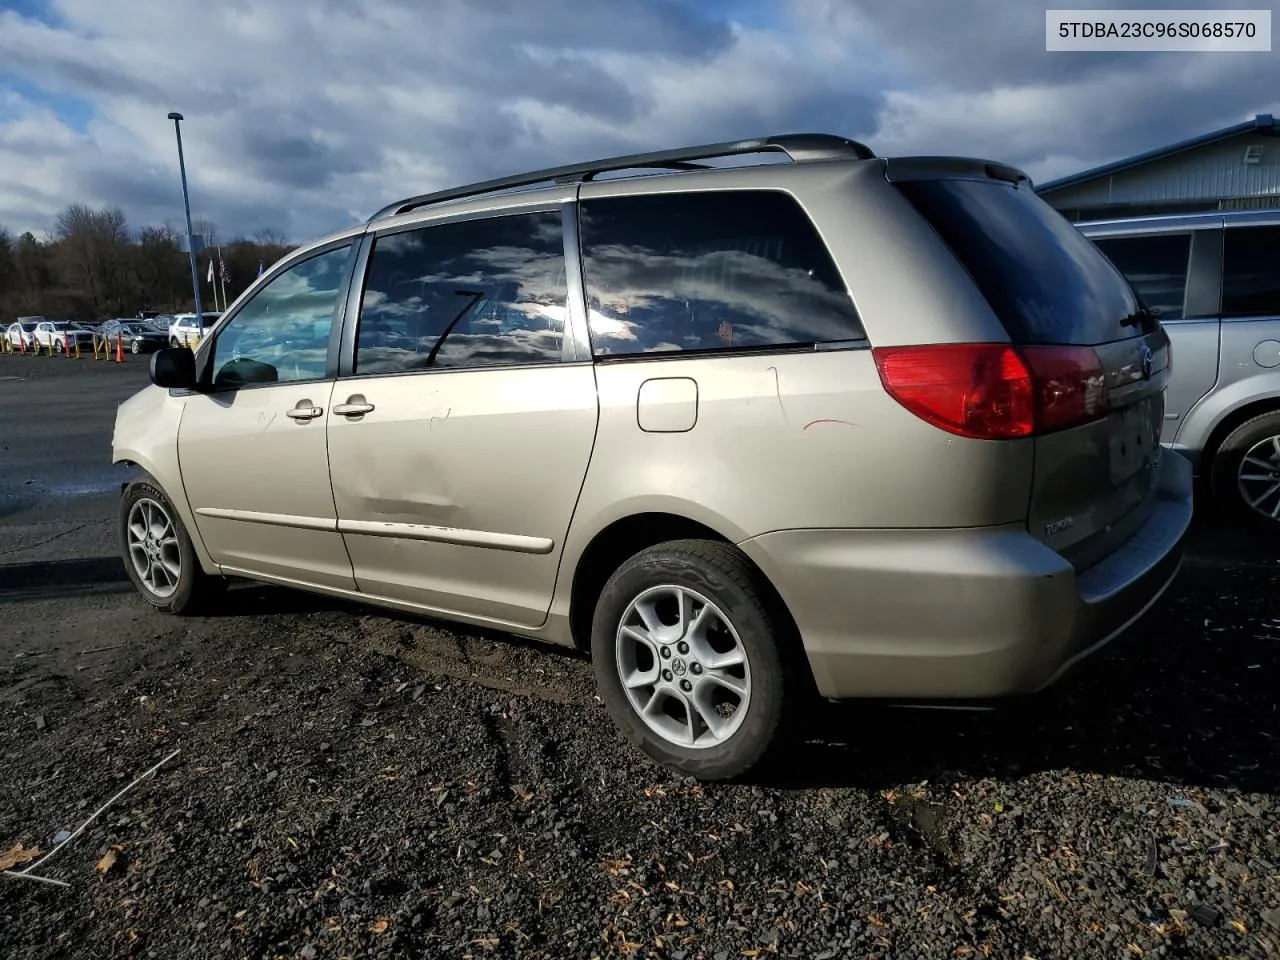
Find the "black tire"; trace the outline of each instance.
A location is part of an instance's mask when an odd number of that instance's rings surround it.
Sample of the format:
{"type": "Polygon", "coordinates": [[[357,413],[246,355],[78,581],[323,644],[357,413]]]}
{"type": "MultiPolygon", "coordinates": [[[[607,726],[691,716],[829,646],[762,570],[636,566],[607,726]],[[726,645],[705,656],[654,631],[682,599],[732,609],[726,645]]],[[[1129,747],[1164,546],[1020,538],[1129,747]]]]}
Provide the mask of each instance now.
{"type": "Polygon", "coordinates": [[[211,601],[226,587],[225,577],[207,575],[200,567],[189,535],[167,495],[151,480],[140,480],[129,484],[122,493],[118,525],[118,539],[122,562],[131,581],[140,595],[153,607],[159,611],[176,615],[189,615],[203,612],[211,601]],[[160,595],[142,578],[131,555],[129,528],[131,511],[142,501],[150,501],[162,509],[172,525],[179,562],[179,572],[176,585],[170,594],[160,595]]]}
{"type": "MultiPolygon", "coordinates": [[[[1260,444],[1272,440],[1275,445],[1271,483],[1259,480],[1255,489],[1260,493],[1270,488],[1271,484],[1280,484],[1280,429],[1280,411],[1272,411],[1252,418],[1237,427],[1227,436],[1214,453],[1210,469],[1210,483],[1215,503],[1224,515],[1239,525],[1261,532],[1280,533],[1280,489],[1275,490],[1261,500],[1260,509],[1251,506],[1241,488],[1240,476],[1243,459],[1260,444]],[[1273,509],[1278,516],[1267,516],[1273,509]]],[[[1260,465],[1254,473],[1263,477],[1268,471],[1260,465]]]]}
{"type": "Polygon", "coordinates": [[[170,337],[170,347],[176,348],[180,346],[178,339],[174,337],[170,337]]]}
{"type": "Polygon", "coordinates": [[[625,737],[658,763],[677,772],[707,781],[735,779],[773,759],[775,748],[783,739],[783,726],[798,712],[789,708],[801,690],[806,668],[798,660],[799,643],[792,640],[790,621],[774,599],[771,589],[737,549],[722,542],[680,539],[650,547],[627,560],[611,575],[598,599],[592,624],[591,651],[599,693],[610,715],[625,737]],[[700,748],[680,746],[653,730],[632,706],[619,675],[618,637],[622,619],[635,599],[654,587],[669,586],[694,590],[717,606],[734,630],[750,671],[749,694],[741,724],[721,742],[700,748]]]}

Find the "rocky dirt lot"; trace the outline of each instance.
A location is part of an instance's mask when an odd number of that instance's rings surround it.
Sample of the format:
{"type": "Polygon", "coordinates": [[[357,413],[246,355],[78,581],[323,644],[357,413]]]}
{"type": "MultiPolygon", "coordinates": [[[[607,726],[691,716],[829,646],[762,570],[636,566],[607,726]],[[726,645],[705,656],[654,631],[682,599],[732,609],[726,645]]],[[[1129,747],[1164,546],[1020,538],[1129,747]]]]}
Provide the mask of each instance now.
{"type": "Polygon", "coordinates": [[[97,481],[66,487],[75,476],[102,474],[115,402],[140,383],[142,362],[125,372],[76,361],[0,358],[0,407],[11,412],[35,396],[77,405],[72,453],[50,447],[50,430],[0,420],[0,845],[44,851],[147,768],[180,749],[35,873],[71,884],[66,888],[0,875],[0,958],[276,958],[402,957],[909,958],[1270,957],[1280,953],[1280,780],[1276,681],[1280,658],[1280,550],[1202,523],[1185,569],[1159,610],[1049,697],[985,715],[816,705],[812,739],[750,784],[698,785],[658,770],[619,741],[593,692],[589,663],[571,653],[399,616],[385,616],[274,588],[236,586],[216,616],[181,621],[151,613],[133,594],[112,549],[112,495],[97,481]]]}

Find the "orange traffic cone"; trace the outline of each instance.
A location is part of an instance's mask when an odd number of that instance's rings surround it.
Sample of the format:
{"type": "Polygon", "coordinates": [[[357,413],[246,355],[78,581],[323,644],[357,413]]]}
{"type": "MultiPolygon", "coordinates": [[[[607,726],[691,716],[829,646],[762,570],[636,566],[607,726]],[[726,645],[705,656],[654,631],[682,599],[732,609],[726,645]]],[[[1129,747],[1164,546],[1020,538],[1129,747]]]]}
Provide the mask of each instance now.
{"type": "Polygon", "coordinates": [[[122,334],[118,333],[117,338],[116,363],[124,363],[123,345],[122,340],[122,334]]]}

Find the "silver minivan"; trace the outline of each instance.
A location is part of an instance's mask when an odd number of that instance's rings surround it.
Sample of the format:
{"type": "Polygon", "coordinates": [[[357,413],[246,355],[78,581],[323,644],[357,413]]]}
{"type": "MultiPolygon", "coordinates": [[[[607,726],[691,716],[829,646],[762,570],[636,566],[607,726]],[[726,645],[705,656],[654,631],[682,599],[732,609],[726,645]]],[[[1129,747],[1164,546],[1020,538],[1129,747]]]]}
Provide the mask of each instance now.
{"type": "Polygon", "coordinates": [[[162,349],[151,360],[152,384],[118,408],[112,459],[141,466],[148,477],[123,488],[118,531],[128,571],[141,596],[158,609],[182,614],[217,605],[223,577],[243,577],[582,648],[591,653],[601,699],[624,734],[654,759],[708,780],[741,774],[782,742],[808,697],[967,701],[1036,692],[1139,619],[1175,577],[1192,511],[1190,465],[1157,443],[1165,409],[1169,339],[1120,273],[1014,169],[977,158],[883,158],[840,136],[801,135],[703,146],[562,167],[401,200],[362,223],[293,251],[236,300],[196,350],[162,349]],[[712,167],[705,160],[781,152],[793,162],[712,167]]]}
{"type": "Polygon", "coordinates": [[[1147,218],[1085,222],[1077,225],[1129,279],[1138,294],[1158,315],[1171,341],[1175,372],[1171,377],[1161,441],[1187,457],[1226,515],[1260,529],[1280,533],[1280,212],[1241,211],[1156,216],[1147,218]]]}

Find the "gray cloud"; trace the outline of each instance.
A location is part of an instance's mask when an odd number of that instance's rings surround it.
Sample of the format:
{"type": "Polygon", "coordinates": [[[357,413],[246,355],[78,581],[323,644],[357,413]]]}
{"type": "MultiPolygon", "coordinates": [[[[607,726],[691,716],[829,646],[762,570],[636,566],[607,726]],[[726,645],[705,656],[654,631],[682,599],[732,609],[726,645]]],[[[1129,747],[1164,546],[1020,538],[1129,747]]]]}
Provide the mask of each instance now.
{"type": "Polygon", "coordinates": [[[0,64],[49,93],[88,101],[96,112],[84,133],[60,123],[47,109],[0,90],[0,221],[13,229],[47,229],[68,202],[120,203],[135,226],[183,216],[168,109],[182,109],[194,215],[217,221],[224,236],[274,225],[298,242],[361,219],[392,200],[449,185],[561,163],[657,147],[800,130],[822,130],[860,137],[880,153],[971,153],[1013,162],[1042,180],[1268,111],[1280,70],[1271,55],[1063,55],[1044,52],[1044,10],[1003,0],[776,0],[776,28],[743,27],[690,0],[436,0],[224,0],[214,6],[199,0],[58,0],[54,26],[0,11],[0,64]]]}

